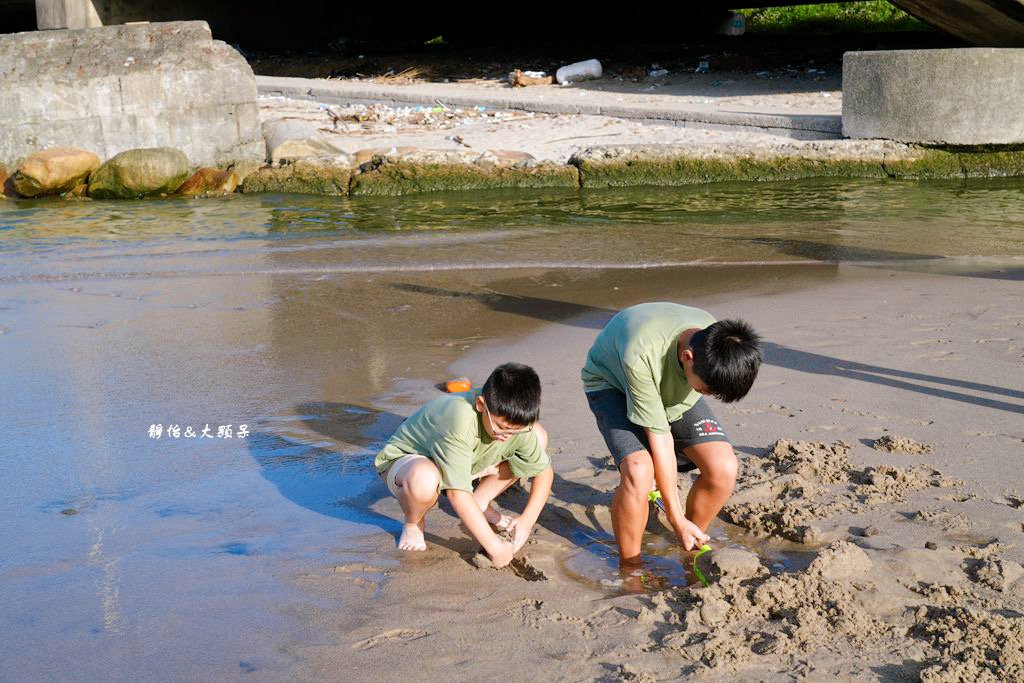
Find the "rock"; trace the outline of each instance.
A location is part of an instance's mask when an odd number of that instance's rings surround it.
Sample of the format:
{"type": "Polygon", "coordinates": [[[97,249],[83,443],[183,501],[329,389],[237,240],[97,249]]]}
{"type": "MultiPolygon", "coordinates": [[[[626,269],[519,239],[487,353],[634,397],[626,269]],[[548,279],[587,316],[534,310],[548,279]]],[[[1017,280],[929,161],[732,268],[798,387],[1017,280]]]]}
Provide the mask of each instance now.
{"type": "Polygon", "coordinates": [[[312,157],[336,156],[342,152],[326,141],[314,125],[306,121],[290,120],[274,120],[264,122],[261,127],[267,150],[267,160],[276,165],[283,161],[312,157]]]}
{"type": "Polygon", "coordinates": [[[189,174],[189,163],[187,158],[179,149],[157,148],[128,150],[117,155],[102,165],[91,175],[89,185],[89,196],[98,199],[128,199],[170,194],[179,188],[189,174]]]}
{"type": "Polygon", "coordinates": [[[872,569],[872,562],[863,549],[845,541],[836,541],[818,555],[808,568],[808,574],[832,581],[850,581],[869,575],[872,569]]]}
{"type": "Polygon", "coordinates": [[[880,535],[881,531],[878,527],[874,526],[869,526],[862,530],[861,535],[868,538],[880,535]]]}
{"type": "Polygon", "coordinates": [[[329,157],[330,158],[302,159],[276,167],[265,167],[249,175],[242,184],[242,193],[255,193],[278,192],[331,196],[339,196],[348,194],[352,171],[345,156],[329,157]]]}
{"type": "Polygon", "coordinates": [[[697,559],[697,565],[710,584],[724,579],[743,580],[768,574],[767,570],[763,567],[757,555],[739,548],[724,548],[703,553],[697,559]]]}
{"type": "Polygon", "coordinates": [[[0,200],[9,196],[13,197],[16,195],[5,167],[0,164],[0,200]]]}
{"type": "Polygon", "coordinates": [[[178,194],[189,197],[208,197],[229,195],[235,191],[240,183],[238,177],[233,170],[222,170],[214,168],[201,168],[181,185],[177,190],[178,194]]]}
{"type": "Polygon", "coordinates": [[[223,167],[233,164],[241,178],[243,166],[262,163],[266,150],[260,133],[256,83],[251,67],[237,50],[213,38],[207,23],[199,21],[104,26],[82,30],[52,30],[0,35],[0,161],[9,163],[47,146],[66,145],[92,150],[103,160],[129,149],[168,146],[180,149],[197,165],[223,167]]]}
{"type": "Polygon", "coordinates": [[[932,541],[929,541],[925,543],[925,548],[929,550],[937,550],[938,546],[936,542],[932,541]]]}
{"type": "Polygon", "coordinates": [[[25,197],[33,197],[64,194],[85,183],[90,174],[100,166],[100,158],[91,152],[71,147],[55,147],[31,154],[23,160],[11,178],[12,185],[18,194],[25,197]]]}
{"type": "Polygon", "coordinates": [[[353,164],[359,166],[369,161],[378,156],[397,155],[402,155],[411,154],[417,152],[418,148],[414,146],[399,146],[387,148],[366,148],[358,150],[354,153],[353,164]]]}

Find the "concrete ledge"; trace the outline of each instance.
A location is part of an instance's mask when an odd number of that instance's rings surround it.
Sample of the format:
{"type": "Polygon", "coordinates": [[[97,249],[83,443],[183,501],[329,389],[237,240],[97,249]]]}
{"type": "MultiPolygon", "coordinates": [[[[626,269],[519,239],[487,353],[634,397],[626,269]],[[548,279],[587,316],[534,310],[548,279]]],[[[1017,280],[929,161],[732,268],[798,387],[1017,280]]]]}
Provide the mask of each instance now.
{"type": "Polygon", "coordinates": [[[1024,146],[1024,107],[1021,102],[1024,91],[1024,49],[966,48],[960,49],[888,51],[845,53],[843,63],[843,134],[852,138],[880,138],[915,144],[953,147],[1024,146]]]}
{"type": "Polygon", "coordinates": [[[839,138],[841,134],[841,117],[832,115],[728,111],[689,104],[675,107],[642,104],[574,103],[545,100],[541,93],[531,93],[529,89],[515,89],[493,94],[457,93],[442,84],[417,84],[413,86],[401,86],[299,78],[255,76],[260,95],[280,96],[336,104],[384,104],[390,106],[432,106],[440,102],[450,106],[467,107],[481,106],[501,110],[517,110],[547,113],[598,115],[657,123],[697,127],[771,133],[797,139],[820,139],[839,138]]]}
{"type": "Polygon", "coordinates": [[[505,188],[671,186],[741,181],[764,182],[814,178],[944,179],[1015,176],[1024,177],[1024,151],[993,153],[948,151],[910,146],[894,142],[876,141],[823,141],[782,145],[594,146],[575,154],[569,164],[529,163],[500,155],[430,150],[376,154],[364,161],[344,156],[302,159],[290,164],[262,169],[245,179],[243,192],[287,192],[328,195],[402,195],[411,193],[505,188]]]}
{"type": "Polygon", "coordinates": [[[488,155],[424,151],[414,153],[402,155],[378,156],[359,166],[359,172],[353,176],[349,193],[353,195],[400,195],[410,193],[456,190],[515,188],[579,187],[578,171],[572,166],[557,164],[543,164],[503,163],[488,155]]]}
{"type": "Polygon", "coordinates": [[[993,153],[954,152],[912,146],[886,141],[822,141],[770,147],[753,147],[741,145],[716,145],[680,147],[622,146],[588,148],[575,155],[570,162],[580,169],[581,187],[618,187],[644,185],[665,185],[670,186],[732,181],[777,181],[824,177],[841,178],[954,179],[985,177],[1024,176],[1024,151],[993,153]]]}

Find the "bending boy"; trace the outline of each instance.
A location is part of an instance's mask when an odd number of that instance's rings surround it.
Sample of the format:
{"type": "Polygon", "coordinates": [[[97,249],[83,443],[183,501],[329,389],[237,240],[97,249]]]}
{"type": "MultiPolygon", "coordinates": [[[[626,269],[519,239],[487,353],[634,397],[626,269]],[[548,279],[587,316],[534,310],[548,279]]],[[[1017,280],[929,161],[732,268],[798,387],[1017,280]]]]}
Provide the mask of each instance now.
{"type": "Polygon", "coordinates": [[[702,395],[711,395],[729,403],[746,396],[757,374],[761,360],[758,337],[747,323],[739,320],[717,321],[704,310],[671,303],[646,303],[624,309],[614,316],[594,341],[581,374],[589,405],[622,477],[612,500],[612,523],[622,562],[639,562],[643,534],[649,514],[648,495],[654,484],[661,491],[668,520],[686,551],[708,539],[704,532],[734,489],[739,463],[725,434],[702,395]],[[700,474],[690,490],[684,511],[678,496],[677,473],[698,468],[700,474]]]}
{"type": "Polygon", "coordinates": [[[398,543],[401,550],[425,551],[424,528],[425,513],[435,505],[441,491],[445,491],[459,518],[497,566],[505,566],[526,542],[550,492],[554,474],[546,451],[547,434],[538,422],[541,390],[539,377],[531,367],[508,362],[493,371],[479,392],[464,395],[447,395],[432,399],[403,423],[375,459],[375,466],[404,512],[404,528],[398,543]],[[518,517],[508,518],[490,506],[495,497],[522,477],[534,477],[526,507],[518,517]],[[513,542],[501,540],[489,525],[512,532],[513,542]]]}

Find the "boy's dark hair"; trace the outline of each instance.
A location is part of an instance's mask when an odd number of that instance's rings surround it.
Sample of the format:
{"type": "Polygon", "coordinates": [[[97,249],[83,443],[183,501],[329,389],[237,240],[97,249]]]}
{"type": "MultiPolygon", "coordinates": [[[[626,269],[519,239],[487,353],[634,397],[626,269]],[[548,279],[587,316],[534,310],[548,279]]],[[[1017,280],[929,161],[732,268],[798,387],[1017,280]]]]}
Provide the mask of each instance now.
{"type": "Polygon", "coordinates": [[[760,338],[747,322],[737,319],[719,321],[694,334],[688,343],[694,354],[694,371],[708,386],[716,397],[725,402],[738,401],[748,393],[757,375],[763,357],[759,346],[760,338]]]}
{"type": "Polygon", "coordinates": [[[538,420],[540,415],[541,387],[538,374],[530,367],[521,363],[510,362],[499,366],[492,372],[484,384],[481,393],[489,411],[494,415],[502,418],[512,425],[519,426],[531,425],[538,420]]]}

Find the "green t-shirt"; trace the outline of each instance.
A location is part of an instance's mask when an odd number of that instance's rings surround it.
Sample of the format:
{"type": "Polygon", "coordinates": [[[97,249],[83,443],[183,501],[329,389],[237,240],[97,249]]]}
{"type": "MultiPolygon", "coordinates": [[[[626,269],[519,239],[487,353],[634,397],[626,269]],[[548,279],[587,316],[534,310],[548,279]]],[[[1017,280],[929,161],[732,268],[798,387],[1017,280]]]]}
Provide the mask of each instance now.
{"type": "Polygon", "coordinates": [[[705,329],[716,321],[707,311],[673,303],[660,302],[639,304],[622,310],[612,318],[598,336],[591,348],[581,375],[586,392],[614,388],[624,393],[627,400],[627,420],[656,433],[670,433],[670,422],[677,420],[696,403],[700,396],[688,383],[678,359],[677,340],[682,331],[693,328],[705,329]]]}
{"type": "Polygon", "coordinates": [[[441,473],[441,489],[455,489],[471,492],[473,475],[503,461],[507,461],[515,477],[533,477],[551,465],[549,457],[541,446],[534,430],[515,435],[504,441],[496,441],[488,435],[482,421],[485,417],[474,408],[477,391],[467,395],[445,395],[433,399],[404,421],[377,456],[374,463],[378,472],[384,472],[393,461],[410,454],[420,454],[432,459],[441,473]]]}

